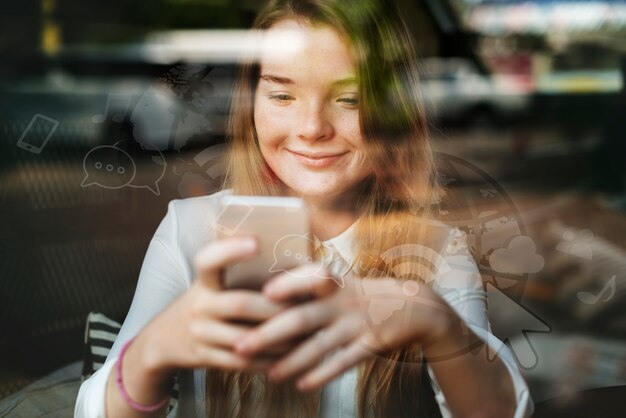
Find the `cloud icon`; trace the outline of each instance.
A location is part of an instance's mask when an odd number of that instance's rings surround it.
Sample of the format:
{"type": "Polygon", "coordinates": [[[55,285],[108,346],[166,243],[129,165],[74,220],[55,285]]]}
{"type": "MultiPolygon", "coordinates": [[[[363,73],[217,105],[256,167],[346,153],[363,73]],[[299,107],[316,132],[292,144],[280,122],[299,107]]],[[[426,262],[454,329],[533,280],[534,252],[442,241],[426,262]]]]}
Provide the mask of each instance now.
{"type": "Polygon", "coordinates": [[[537,273],[544,267],[544,258],[540,255],[536,253],[536,246],[531,237],[520,235],[515,237],[511,240],[506,248],[500,248],[496,250],[490,255],[489,260],[490,265],[493,270],[500,273],[518,274],[529,273],[537,273]]]}

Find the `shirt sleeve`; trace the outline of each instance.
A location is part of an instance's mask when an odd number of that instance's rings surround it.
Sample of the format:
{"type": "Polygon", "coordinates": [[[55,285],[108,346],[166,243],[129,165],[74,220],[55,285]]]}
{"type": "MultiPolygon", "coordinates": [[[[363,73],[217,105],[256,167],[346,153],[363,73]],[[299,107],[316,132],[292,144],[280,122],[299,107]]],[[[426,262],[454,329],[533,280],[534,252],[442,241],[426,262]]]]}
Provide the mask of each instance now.
{"type": "Polygon", "coordinates": [[[130,309],[104,365],[89,378],[82,383],[76,400],[74,418],[106,418],[105,399],[107,381],[124,343],[132,338],[156,315],[188,288],[189,284],[186,278],[188,267],[183,263],[178,242],[178,225],[176,209],[177,201],[171,201],[166,214],[149,245],[140,273],[136,289],[130,309]]]}
{"type": "MultiPolygon", "coordinates": [[[[465,236],[458,230],[452,230],[457,234],[454,238],[454,248],[444,247],[442,258],[438,264],[438,272],[432,286],[466,323],[473,332],[486,343],[505,365],[512,381],[517,402],[514,418],[524,418],[532,415],[534,408],[527,386],[508,347],[491,333],[488,317],[487,302],[487,293],[484,289],[479,271],[473,258],[466,250],[465,236]]],[[[432,369],[428,367],[433,389],[443,417],[448,418],[452,417],[446,403],[445,396],[438,385],[432,369]]]]}

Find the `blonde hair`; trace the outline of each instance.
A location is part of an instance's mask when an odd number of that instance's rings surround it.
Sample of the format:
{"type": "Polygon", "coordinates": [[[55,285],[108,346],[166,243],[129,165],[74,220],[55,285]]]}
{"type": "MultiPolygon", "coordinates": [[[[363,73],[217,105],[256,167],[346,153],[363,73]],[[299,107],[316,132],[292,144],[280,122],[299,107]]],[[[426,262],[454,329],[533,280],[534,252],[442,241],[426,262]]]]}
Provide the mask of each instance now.
{"type": "MultiPolygon", "coordinates": [[[[421,227],[430,216],[429,206],[436,192],[435,171],[424,108],[419,97],[417,63],[418,59],[411,37],[394,4],[384,0],[272,0],[257,17],[252,29],[266,30],[279,21],[293,19],[314,25],[327,25],[333,28],[351,44],[357,60],[359,91],[359,115],[364,144],[372,173],[358,187],[358,199],[354,202],[358,219],[355,231],[355,257],[352,267],[358,277],[366,277],[373,273],[426,282],[431,279],[428,267],[418,263],[410,263],[410,271],[400,272],[379,256],[386,251],[399,245],[422,243],[428,240],[428,233],[421,227]]],[[[425,368],[421,347],[415,344],[384,356],[376,356],[358,367],[358,413],[360,417],[372,416],[440,416],[425,368]]],[[[320,392],[301,394],[290,383],[277,385],[268,381],[260,374],[207,370],[207,410],[210,417],[236,416],[241,417],[317,417],[320,392]]],[[[266,164],[259,148],[253,117],[254,94],[259,76],[259,64],[245,61],[240,67],[233,93],[229,131],[230,146],[225,187],[231,187],[236,194],[274,196],[284,195],[285,187],[266,164]]]]}

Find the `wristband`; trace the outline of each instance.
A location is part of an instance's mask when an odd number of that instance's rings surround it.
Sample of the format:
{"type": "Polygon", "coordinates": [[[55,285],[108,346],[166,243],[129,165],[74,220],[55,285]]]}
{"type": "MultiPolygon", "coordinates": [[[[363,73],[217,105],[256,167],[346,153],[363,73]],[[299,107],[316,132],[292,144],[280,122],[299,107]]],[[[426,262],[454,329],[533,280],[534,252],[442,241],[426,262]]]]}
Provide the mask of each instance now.
{"type": "Polygon", "coordinates": [[[127,349],[134,339],[134,338],[125,343],[121,349],[119,357],[116,366],[117,373],[116,382],[121,395],[127,405],[137,412],[155,412],[167,405],[170,397],[168,395],[162,400],[156,404],[148,406],[142,405],[132,400],[129,395],[124,386],[122,375],[122,365],[123,357],[127,349]]]}

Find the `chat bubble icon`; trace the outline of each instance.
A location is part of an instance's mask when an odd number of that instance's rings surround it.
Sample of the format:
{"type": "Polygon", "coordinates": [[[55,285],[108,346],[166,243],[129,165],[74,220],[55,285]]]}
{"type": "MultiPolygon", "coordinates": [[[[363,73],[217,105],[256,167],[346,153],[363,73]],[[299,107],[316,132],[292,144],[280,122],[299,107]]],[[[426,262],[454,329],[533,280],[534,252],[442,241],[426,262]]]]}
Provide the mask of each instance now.
{"type": "MultiPolygon", "coordinates": [[[[313,258],[308,255],[308,250],[316,245],[315,241],[306,235],[287,235],[276,242],[273,250],[274,262],[269,271],[270,273],[285,272],[294,277],[308,277],[290,270],[290,269],[298,265],[313,262],[313,258]]],[[[324,258],[324,264],[320,263],[319,268],[309,275],[319,277],[328,278],[334,281],[339,287],[344,288],[345,284],[344,277],[350,270],[345,263],[339,262],[342,260],[339,256],[329,262],[324,258]],[[331,273],[330,276],[319,274],[325,265],[331,273]]]]}
{"type": "MultiPolygon", "coordinates": [[[[277,241],[273,249],[273,253],[274,261],[268,272],[272,273],[285,272],[295,277],[304,277],[290,269],[299,265],[313,262],[313,258],[309,253],[309,249],[314,247],[314,241],[306,235],[293,234],[284,236],[277,241]]],[[[321,264],[319,269],[312,274],[315,275],[322,269],[321,264]]]]}
{"type": "Polygon", "coordinates": [[[136,175],[128,184],[129,187],[138,188],[146,188],[156,195],[161,195],[158,184],[164,176],[166,171],[167,163],[162,153],[149,145],[131,139],[117,142],[114,146],[126,152],[132,158],[136,165],[137,169],[136,175]]]}
{"type": "Polygon", "coordinates": [[[146,188],[158,196],[160,192],[158,184],[161,181],[165,174],[167,163],[163,155],[160,151],[152,150],[146,150],[146,156],[150,158],[145,159],[146,164],[142,165],[141,172],[141,176],[136,176],[129,184],[130,187],[139,188],[146,188]]]}
{"type": "Polygon", "coordinates": [[[83,160],[83,167],[85,175],[80,187],[86,187],[94,185],[109,189],[118,189],[128,185],[133,181],[136,175],[136,166],[132,157],[125,151],[115,146],[103,145],[91,149],[85,156],[83,160]]]}

